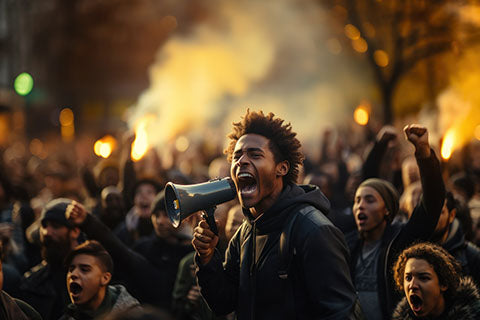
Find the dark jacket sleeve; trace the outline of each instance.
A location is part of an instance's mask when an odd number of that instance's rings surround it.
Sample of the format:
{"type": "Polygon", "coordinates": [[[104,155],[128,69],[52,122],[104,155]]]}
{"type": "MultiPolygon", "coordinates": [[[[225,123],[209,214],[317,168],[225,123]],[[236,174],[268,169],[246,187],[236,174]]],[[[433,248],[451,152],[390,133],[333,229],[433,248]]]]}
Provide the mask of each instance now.
{"type": "Polygon", "coordinates": [[[388,142],[375,141],[374,145],[368,154],[362,167],[362,181],[371,178],[379,178],[379,170],[382,159],[386,152],[388,146],[388,142]]]}
{"type": "Polygon", "coordinates": [[[99,197],[101,192],[100,188],[97,184],[94,176],[92,172],[89,168],[85,167],[81,169],[81,173],[82,181],[89,195],[94,198],[99,197]]]}
{"type": "Polygon", "coordinates": [[[237,232],[234,237],[230,242],[226,251],[226,256],[224,264],[222,266],[222,257],[217,249],[214,255],[208,264],[204,265],[200,263],[198,254],[195,255],[195,260],[197,267],[196,275],[200,286],[202,295],[205,299],[209,306],[216,315],[225,315],[231,312],[237,307],[238,295],[240,267],[240,258],[239,241],[241,232],[237,232]]]}
{"type": "Polygon", "coordinates": [[[146,258],[130,249],[121,242],[112,232],[109,228],[93,215],[89,214],[80,229],[86,234],[89,239],[93,239],[99,241],[111,255],[114,262],[115,273],[123,275],[122,281],[130,292],[143,303],[155,304],[158,299],[156,296],[156,287],[160,278],[156,269],[146,258]]]}
{"type": "Polygon", "coordinates": [[[423,159],[417,158],[417,163],[419,167],[423,194],[420,202],[414,210],[411,217],[399,235],[396,247],[398,250],[402,250],[416,240],[428,240],[434,232],[445,200],[445,186],[441,175],[440,164],[433,150],[431,150],[431,154],[429,158],[423,159]]]}
{"type": "Polygon", "coordinates": [[[323,224],[312,228],[312,223],[308,223],[311,225],[296,234],[301,234],[301,239],[297,251],[300,255],[300,273],[303,277],[309,298],[317,309],[313,313],[318,315],[318,319],[349,319],[356,300],[356,293],[351,279],[349,265],[349,252],[343,235],[341,231],[329,223],[323,224]]]}

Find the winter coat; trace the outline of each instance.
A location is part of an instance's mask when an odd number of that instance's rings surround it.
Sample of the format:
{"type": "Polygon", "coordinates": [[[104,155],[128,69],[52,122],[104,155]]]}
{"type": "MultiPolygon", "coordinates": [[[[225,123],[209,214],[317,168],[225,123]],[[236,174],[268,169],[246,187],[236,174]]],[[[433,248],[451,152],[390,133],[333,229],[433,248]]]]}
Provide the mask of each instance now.
{"type": "MultiPolygon", "coordinates": [[[[478,290],[471,278],[462,278],[456,292],[451,301],[446,301],[445,311],[439,316],[435,318],[431,318],[431,320],[456,320],[460,319],[465,320],[476,320],[480,319],[480,295],[478,290]]],[[[420,319],[415,316],[411,310],[406,298],[403,298],[397,306],[393,314],[392,320],[411,320],[420,319]]]]}
{"type": "Polygon", "coordinates": [[[172,301],[172,293],[177,273],[180,260],[188,253],[194,251],[191,242],[186,243],[181,241],[177,243],[170,243],[160,238],[155,233],[148,238],[144,238],[136,243],[133,247],[133,250],[145,257],[159,272],[159,278],[157,279],[161,284],[156,288],[158,300],[157,306],[166,309],[171,309],[172,301]]]}
{"type": "Polygon", "coordinates": [[[5,320],[40,320],[42,319],[39,313],[34,310],[31,306],[21,300],[13,298],[5,292],[0,290],[0,319],[5,320]]]}
{"type": "Polygon", "coordinates": [[[349,319],[356,302],[356,294],[349,274],[348,263],[349,256],[343,235],[322,213],[329,210],[329,202],[317,187],[307,186],[286,185],[275,204],[262,215],[255,220],[247,210],[243,210],[247,218],[228,244],[224,266],[218,250],[207,265],[201,265],[196,254],[197,276],[202,294],[212,310],[219,316],[235,311],[238,320],[251,319],[345,319],[349,319]],[[284,225],[293,214],[297,216],[291,233],[290,248],[293,253],[291,267],[286,277],[279,277],[281,261],[279,253],[279,241],[284,225]]]}
{"type": "Polygon", "coordinates": [[[464,275],[472,277],[476,285],[480,286],[480,248],[470,242],[465,240],[465,236],[458,220],[455,219],[451,225],[449,235],[446,241],[441,246],[448,251],[451,255],[455,257],[460,264],[464,275]]]}
{"type": "MultiPolygon", "coordinates": [[[[384,319],[390,319],[392,311],[401,297],[395,289],[393,278],[393,265],[398,255],[401,251],[417,241],[426,241],[430,238],[434,231],[444,203],[445,195],[445,188],[441,174],[439,162],[432,149],[430,158],[422,159],[417,158],[417,162],[419,166],[422,186],[424,192],[420,202],[414,210],[410,219],[406,224],[395,223],[387,225],[381,239],[380,248],[380,253],[377,264],[378,295],[384,319]]],[[[357,262],[361,254],[363,241],[356,230],[346,235],[347,242],[352,256],[350,267],[353,280],[355,278],[355,270],[357,262]]]]}
{"type": "Polygon", "coordinates": [[[109,285],[103,302],[95,312],[87,311],[83,310],[79,307],[73,304],[69,304],[67,311],[59,320],[90,320],[99,318],[111,312],[120,312],[129,310],[133,308],[140,308],[140,304],[137,299],[131,296],[125,288],[121,285],[109,285]]]}
{"type": "Polygon", "coordinates": [[[19,297],[34,308],[41,316],[44,320],[56,320],[64,313],[66,305],[70,302],[66,286],[66,273],[64,269],[54,269],[44,261],[35,267],[25,273],[20,286],[20,293],[19,297]]]}
{"type": "Polygon", "coordinates": [[[184,257],[179,263],[178,270],[172,294],[173,301],[172,304],[172,308],[173,314],[177,320],[226,320],[227,316],[215,316],[201,296],[194,300],[188,298],[189,292],[193,286],[197,286],[195,275],[192,269],[194,265],[194,256],[195,252],[191,252],[184,257]]]}

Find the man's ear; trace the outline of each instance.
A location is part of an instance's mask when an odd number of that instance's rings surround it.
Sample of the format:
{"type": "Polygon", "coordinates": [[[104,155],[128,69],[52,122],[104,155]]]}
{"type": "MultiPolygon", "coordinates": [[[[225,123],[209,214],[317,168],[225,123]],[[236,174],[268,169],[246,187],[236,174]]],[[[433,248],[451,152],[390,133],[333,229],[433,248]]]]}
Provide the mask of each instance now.
{"type": "Polygon", "coordinates": [[[289,162],[286,160],[279,162],[276,166],[276,175],[279,176],[284,176],[289,172],[290,166],[289,162]]]}
{"type": "Polygon", "coordinates": [[[71,240],[77,240],[81,232],[79,228],[77,227],[75,227],[70,230],[70,236],[71,240]]]}
{"type": "Polygon", "coordinates": [[[457,210],[455,207],[454,209],[453,209],[449,212],[448,223],[451,224],[454,220],[456,216],[457,210]]]}
{"type": "Polygon", "coordinates": [[[106,286],[108,285],[110,281],[112,276],[110,272],[103,272],[101,279],[101,284],[102,286],[106,286]]]}

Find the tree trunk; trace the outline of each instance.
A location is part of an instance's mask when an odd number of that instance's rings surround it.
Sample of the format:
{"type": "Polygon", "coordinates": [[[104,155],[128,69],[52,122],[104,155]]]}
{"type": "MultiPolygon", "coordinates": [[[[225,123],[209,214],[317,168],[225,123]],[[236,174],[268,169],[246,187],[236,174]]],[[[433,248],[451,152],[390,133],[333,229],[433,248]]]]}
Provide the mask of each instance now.
{"type": "Polygon", "coordinates": [[[385,83],[381,85],[382,91],[383,115],[384,125],[391,124],[393,123],[393,100],[393,90],[394,86],[390,83],[385,83]]]}

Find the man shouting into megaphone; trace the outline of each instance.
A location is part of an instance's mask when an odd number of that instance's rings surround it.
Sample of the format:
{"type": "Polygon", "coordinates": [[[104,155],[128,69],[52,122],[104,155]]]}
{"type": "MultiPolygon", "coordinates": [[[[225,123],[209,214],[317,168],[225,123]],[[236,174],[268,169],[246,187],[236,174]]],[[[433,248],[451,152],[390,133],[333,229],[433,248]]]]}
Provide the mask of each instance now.
{"type": "Polygon", "coordinates": [[[301,145],[291,127],[272,113],[254,112],[248,111],[239,123],[234,123],[232,132],[228,135],[230,142],[225,152],[231,164],[231,177],[235,184],[238,197],[246,219],[229,243],[224,262],[215,247],[219,239],[210,229],[206,221],[201,221],[195,229],[193,242],[196,252],[197,276],[202,294],[212,310],[219,316],[234,311],[238,319],[356,319],[362,316],[348,266],[348,251],[343,235],[325,216],[330,206],[328,200],[317,187],[295,185],[302,160],[301,145]]]}

